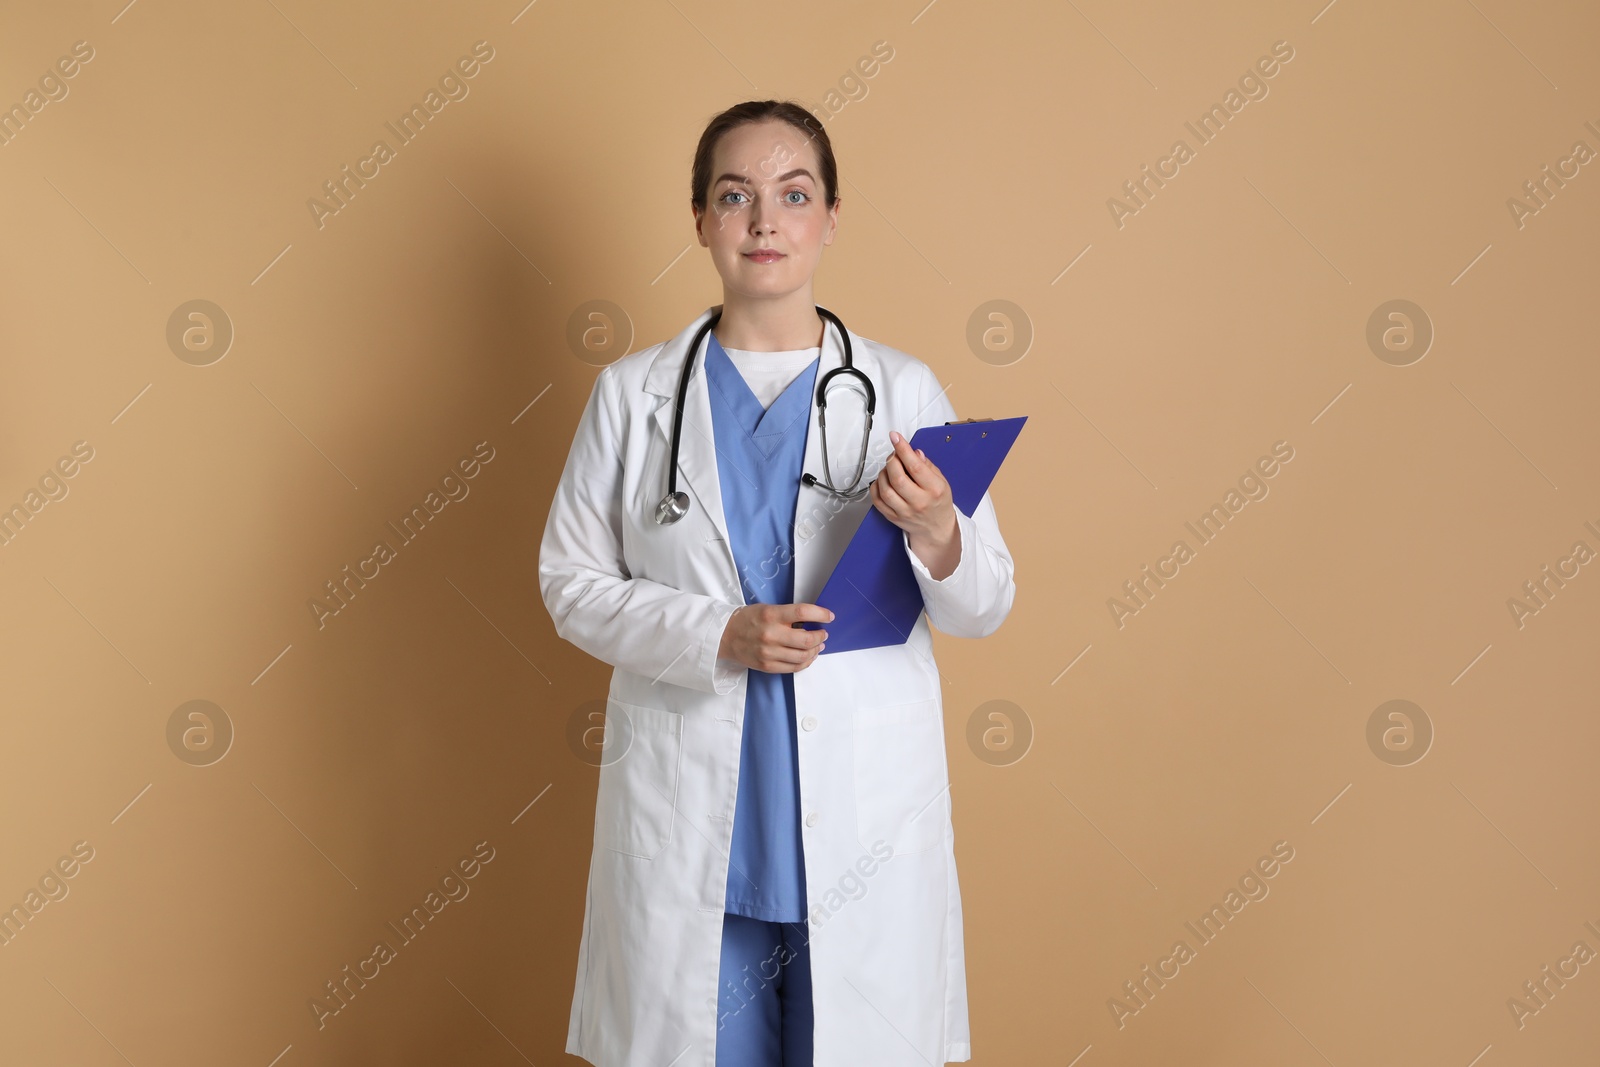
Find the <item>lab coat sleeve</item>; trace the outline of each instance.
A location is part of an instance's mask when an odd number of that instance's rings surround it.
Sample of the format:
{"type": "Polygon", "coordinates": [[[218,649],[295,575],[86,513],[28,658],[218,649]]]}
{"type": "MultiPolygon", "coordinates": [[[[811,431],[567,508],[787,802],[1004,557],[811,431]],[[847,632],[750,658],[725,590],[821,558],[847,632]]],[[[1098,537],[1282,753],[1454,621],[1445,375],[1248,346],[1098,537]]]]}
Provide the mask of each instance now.
{"type": "MultiPolygon", "coordinates": [[[[956,507],[960,552],[956,568],[942,580],[935,580],[910,545],[908,534],[902,533],[902,543],[919,585],[930,625],[951,636],[974,638],[987,636],[998,628],[1009,613],[1015,593],[1013,559],[1001,535],[990,494],[986,491],[970,517],[956,507]]],[[[931,369],[924,367],[925,380],[916,428],[955,420],[958,416],[931,369]]]]}
{"type": "Polygon", "coordinates": [[[599,374],[579,423],[549,511],[540,547],[538,571],[541,594],[559,636],[602,661],[659,682],[719,694],[731,692],[744,671],[742,663],[717,658],[722,632],[738,604],[630,575],[622,550],[623,440],[616,415],[622,408],[612,366],[599,374]]]}

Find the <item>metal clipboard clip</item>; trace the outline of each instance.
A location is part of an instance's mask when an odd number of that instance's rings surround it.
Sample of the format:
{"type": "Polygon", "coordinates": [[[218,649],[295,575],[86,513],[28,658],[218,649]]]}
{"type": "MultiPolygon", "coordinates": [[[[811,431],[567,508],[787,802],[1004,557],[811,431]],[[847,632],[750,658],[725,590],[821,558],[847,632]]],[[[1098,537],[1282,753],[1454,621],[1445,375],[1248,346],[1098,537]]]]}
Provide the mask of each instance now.
{"type": "MultiPolygon", "coordinates": [[[[992,417],[974,417],[965,419],[946,421],[944,425],[950,426],[974,423],[994,421],[992,417]]],[[[980,434],[980,438],[987,438],[987,432],[980,434]]]]}

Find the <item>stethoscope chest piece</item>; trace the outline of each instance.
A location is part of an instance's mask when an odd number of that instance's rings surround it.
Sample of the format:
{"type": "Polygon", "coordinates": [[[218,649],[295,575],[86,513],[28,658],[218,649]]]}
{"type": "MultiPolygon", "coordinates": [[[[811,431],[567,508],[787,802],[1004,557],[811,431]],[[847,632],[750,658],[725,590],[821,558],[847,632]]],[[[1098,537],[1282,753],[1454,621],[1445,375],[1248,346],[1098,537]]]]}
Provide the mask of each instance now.
{"type": "Polygon", "coordinates": [[[687,494],[679,490],[666,494],[659,503],[655,513],[655,522],[660,525],[667,525],[674,524],[687,514],[690,502],[687,494]]]}

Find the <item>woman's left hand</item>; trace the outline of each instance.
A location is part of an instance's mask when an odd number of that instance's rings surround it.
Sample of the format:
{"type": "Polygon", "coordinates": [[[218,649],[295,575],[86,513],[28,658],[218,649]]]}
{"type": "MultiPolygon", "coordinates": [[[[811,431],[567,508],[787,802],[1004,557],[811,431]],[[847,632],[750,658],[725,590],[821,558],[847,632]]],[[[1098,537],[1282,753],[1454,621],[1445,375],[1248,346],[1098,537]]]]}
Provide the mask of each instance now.
{"type": "Polygon", "coordinates": [[[959,560],[960,543],[955,508],[948,483],[937,466],[895,430],[889,434],[895,450],[871,485],[871,502],[883,515],[906,533],[910,547],[937,581],[954,570],[959,560]]]}

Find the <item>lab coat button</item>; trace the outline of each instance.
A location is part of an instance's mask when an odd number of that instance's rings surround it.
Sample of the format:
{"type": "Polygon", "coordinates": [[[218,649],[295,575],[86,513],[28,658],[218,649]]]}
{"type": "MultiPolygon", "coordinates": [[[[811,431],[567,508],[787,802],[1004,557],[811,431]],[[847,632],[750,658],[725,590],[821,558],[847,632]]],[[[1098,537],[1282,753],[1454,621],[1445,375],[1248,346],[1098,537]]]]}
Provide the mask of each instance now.
{"type": "Polygon", "coordinates": [[[813,716],[807,716],[802,719],[801,725],[803,729],[808,731],[815,730],[817,723],[817,719],[813,716]]]}
{"type": "Polygon", "coordinates": [[[819,820],[819,816],[817,812],[813,811],[806,816],[806,825],[811,826],[815,826],[819,820]]]}

